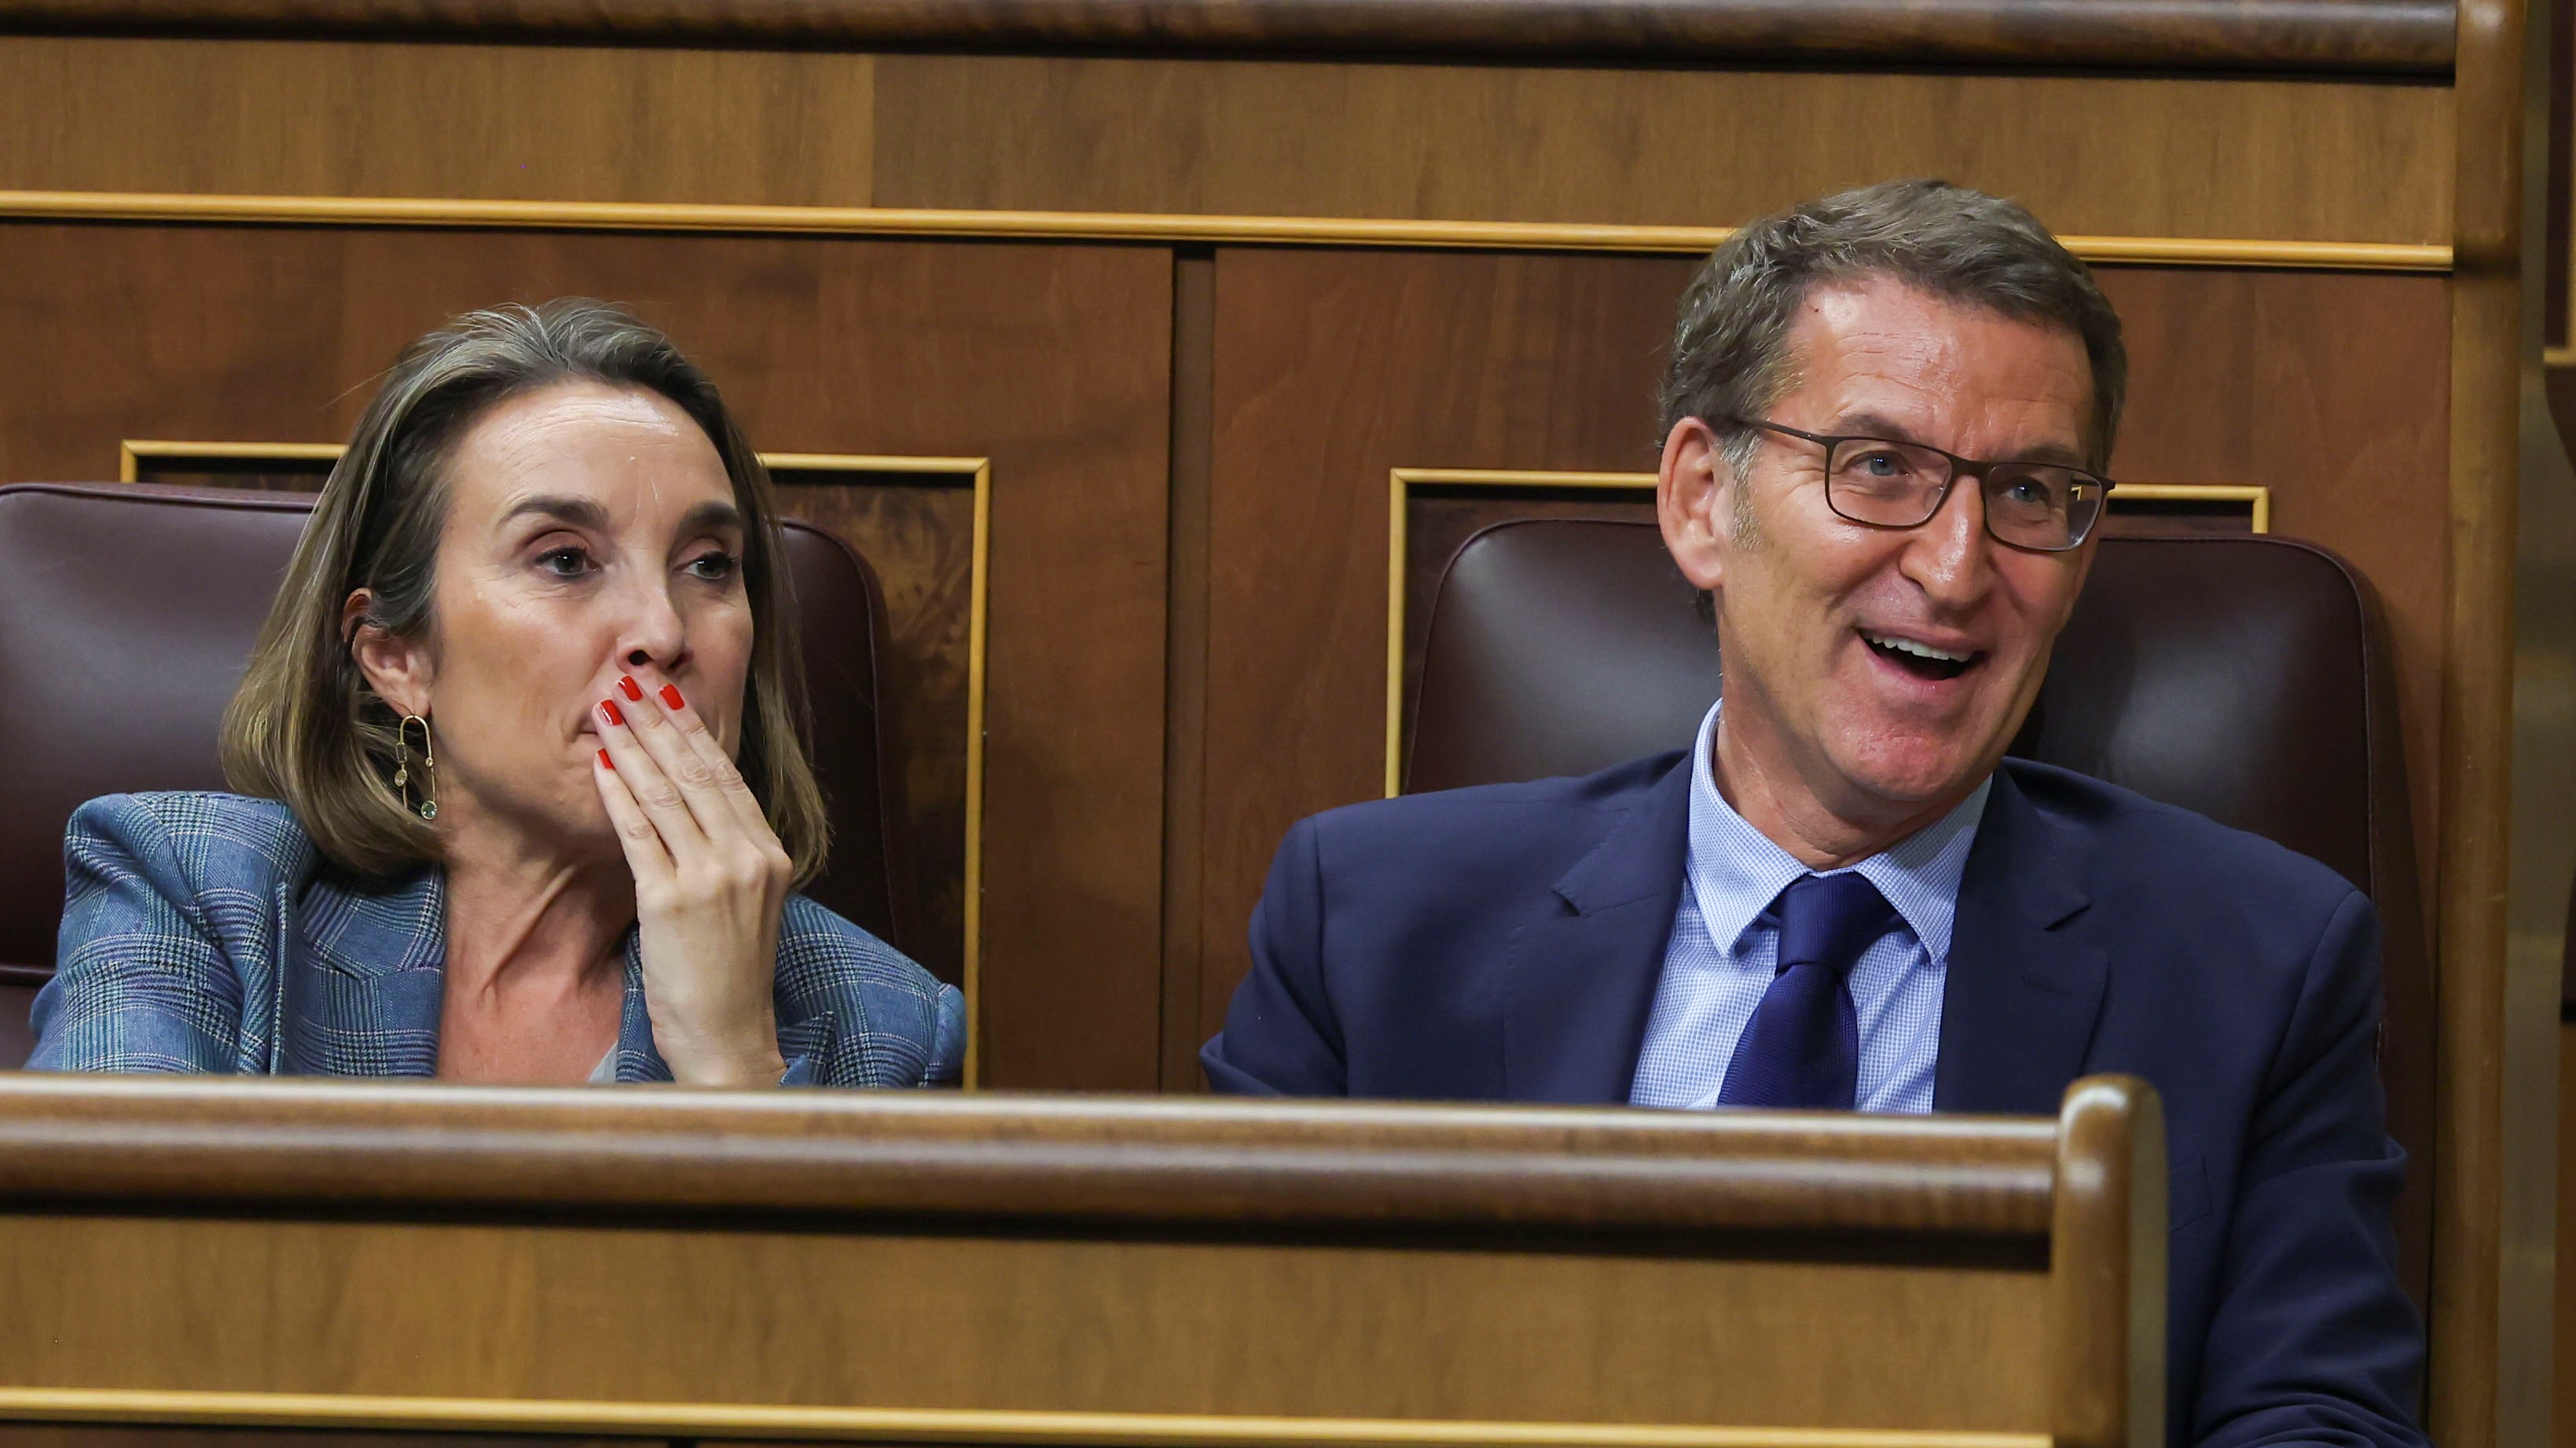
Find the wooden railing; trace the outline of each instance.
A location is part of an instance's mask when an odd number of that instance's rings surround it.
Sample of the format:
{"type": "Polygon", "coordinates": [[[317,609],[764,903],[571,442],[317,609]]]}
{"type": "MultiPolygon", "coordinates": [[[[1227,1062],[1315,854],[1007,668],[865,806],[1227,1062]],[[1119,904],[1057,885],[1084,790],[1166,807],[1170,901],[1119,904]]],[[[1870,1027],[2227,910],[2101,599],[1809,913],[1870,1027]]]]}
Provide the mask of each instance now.
{"type": "Polygon", "coordinates": [[[0,1418],[807,1436],[880,1441],[1915,1445],[2152,1445],[2162,1442],[2163,1129],[2153,1092],[2123,1077],[2077,1082],[2059,1121],[869,1094],[539,1090],[0,1076],[0,1418]]]}
{"type": "Polygon", "coordinates": [[[445,0],[430,6],[407,0],[0,0],[0,30],[517,37],[628,43],[783,43],[855,47],[1104,47],[1160,51],[1423,54],[1688,61],[1718,60],[2031,67],[2100,66],[2449,76],[2454,52],[2455,6],[2442,0],[617,0],[445,0]]]}

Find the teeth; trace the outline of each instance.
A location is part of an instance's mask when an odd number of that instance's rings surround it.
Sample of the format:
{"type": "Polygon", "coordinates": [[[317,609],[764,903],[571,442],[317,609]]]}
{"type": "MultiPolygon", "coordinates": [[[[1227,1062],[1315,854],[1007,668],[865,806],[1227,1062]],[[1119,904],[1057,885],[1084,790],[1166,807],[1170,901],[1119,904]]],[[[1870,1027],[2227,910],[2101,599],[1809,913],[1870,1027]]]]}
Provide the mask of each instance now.
{"type": "Polygon", "coordinates": [[[1973,656],[1968,653],[1944,651],[1915,641],[1864,631],[1864,638],[1875,646],[1932,660],[1964,664],[1973,656]]]}

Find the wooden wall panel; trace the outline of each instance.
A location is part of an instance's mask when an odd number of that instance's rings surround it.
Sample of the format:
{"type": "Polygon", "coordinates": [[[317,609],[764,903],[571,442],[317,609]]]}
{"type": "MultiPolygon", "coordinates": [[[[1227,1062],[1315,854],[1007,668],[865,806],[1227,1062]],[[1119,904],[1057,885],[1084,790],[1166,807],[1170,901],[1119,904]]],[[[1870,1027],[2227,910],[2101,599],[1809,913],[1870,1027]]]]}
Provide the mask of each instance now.
{"type": "Polygon", "coordinates": [[[2576,1203],[2576,1150],[2571,1150],[2567,1134],[2576,1128],[2576,1026],[2562,1025],[2560,1032],[2558,1118],[2561,1139],[2556,1159],[2555,1188],[2560,1207],[2556,1224],[2556,1261],[2570,1269],[2557,1271],[2553,1285],[2552,1442],[2560,1448],[2576,1445],[2576,1211],[2568,1210],[2568,1203],[2576,1203]]]}
{"type": "Polygon", "coordinates": [[[2351,561],[2376,589],[2384,606],[2394,658],[2427,918],[2431,919],[2440,804],[2442,637],[2446,607],[2450,309],[2441,277],[2103,267],[2103,287],[2122,314],[2132,367],[2129,408],[2112,470],[2118,478],[2165,483],[2258,483],[2273,486],[2272,531],[2325,544],[2351,561]]]}
{"type": "Polygon", "coordinates": [[[861,206],[871,203],[872,57],[818,52],[709,51],[45,36],[0,36],[1,189],[756,203],[861,206]]]}
{"type": "Polygon", "coordinates": [[[949,1215],[921,1233],[535,1225],[509,1231],[445,1222],[197,1219],[20,1214],[0,1224],[0,1280],[14,1309],[0,1316],[0,1385],[642,1403],[1632,1424],[1728,1424],[2043,1433],[2048,1425],[2049,1278],[2030,1241],[2009,1235],[1961,1247],[1861,1233],[1773,1241],[1705,1232],[1637,1238],[1505,1235],[1458,1246],[1431,1232],[1377,1244],[1333,1235],[1283,1248],[1222,1228],[1182,1242],[1151,1235],[983,1236],[949,1215]],[[1708,1371],[1713,1344],[1733,1370],[1708,1371]]]}
{"type": "Polygon", "coordinates": [[[1389,471],[1396,466],[1619,470],[1652,466],[1657,442],[1652,390],[1673,302],[1692,270],[1690,261],[1505,254],[1445,255],[1221,250],[1217,262],[1203,894],[1201,1028],[1215,1030],[1246,963],[1244,931],[1275,845],[1299,815],[1382,793],[1389,471]]]}
{"type": "Polygon", "coordinates": [[[373,378],[405,341],[462,307],[578,292],[622,298],[671,331],[723,385],[756,445],[780,451],[989,456],[993,459],[984,938],[986,1080],[994,1084],[1149,1089],[1155,1084],[1158,1020],[1165,521],[1171,262],[1160,249],[502,232],[19,224],[0,226],[0,354],[41,360],[0,396],[0,479],[114,477],[116,441],[128,437],[327,442],[344,438],[373,378]]]}
{"type": "Polygon", "coordinates": [[[906,206],[1731,225],[1800,199],[1890,177],[1930,173],[2025,200],[2055,229],[2072,233],[2431,243],[2449,240],[2450,95],[2441,87],[2281,81],[1681,70],[1606,70],[889,54],[877,60],[877,203],[906,206]]]}
{"type": "Polygon", "coordinates": [[[776,473],[781,508],[832,530],[858,547],[877,574],[885,597],[889,638],[880,699],[889,750],[900,765],[904,795],[899,826],[908,836],[915,879],[914,939],[904,942],[910,954],[944,981],[964,980],[966,836],[974,500],[971,476],[891,476],[856,482],[825,471],[776,473]]]}
{"type": "Polygon", "coordinates": [[[1198,248],[1176,258],[1173,295],[1173,363],[1167,688],[1163,929],[1163,1047],[1158,1083],[1164,1091],[1192,1091],[1204,1083],[1195,1055],[1202,1041],[1204,863],[1199,844],[1205,816],[1205,757],[1208,671],[1209,513],[1213,449],[1215,259],[1198,248]]]}
{"type": "MultiPolygon", "coordinates": [[[[1219,253],[1201,1021],[1213,1031],[1244,965],[1243,930],[1277,839],[1298,816],[1382,792],[1388,469],[1399,466],[1619,471],[1652,466],[1658,356],[1688,263],[1633,258],[1327,253],[1242,249],[1219,253]]],[[[2447,311],[2439,278],[2104,268],[2105,285],[2126,318],[2133,359],[2131,402],[2113,472],[2144,483],[2266,483],[2274,489],[2273,531],[2333,546],[2377,584],[2390,614],[2428,894],[2439,760],[2447,311]]]]}

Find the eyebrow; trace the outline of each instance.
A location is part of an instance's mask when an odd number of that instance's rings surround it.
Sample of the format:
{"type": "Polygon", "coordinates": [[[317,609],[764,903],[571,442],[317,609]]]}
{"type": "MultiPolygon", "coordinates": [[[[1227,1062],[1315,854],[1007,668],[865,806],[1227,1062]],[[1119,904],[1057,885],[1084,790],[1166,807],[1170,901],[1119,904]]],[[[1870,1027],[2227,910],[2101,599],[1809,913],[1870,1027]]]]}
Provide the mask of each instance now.
{"type": "Polygon", "coordinates": [[[748,533],[748,528],[741,510],[731,500],[709,500],[693,507],[681,519],[678,531],[683,534],[726,530],[739,534],[748,533]]]}
{"type": "MultiPolygon", "coordinates": [[[[1834,424],[1834,435],[1865,436],[1935,448],[1902,424],[1877,413],[1862,412],[1845,416],[1834,424]]],[[[2086,469],[2091,466],[2079,449],[2052,442],[2003,457],[1974,460],[1984,462],[2036,462],[2086,469]]]]}
{"type": "Polygon", "coordinates": [[[609,525],[607,510],[595,500],[578,496],[539,494],[524,497],[512,504],[503,515],[499,523],[505,526],[523,516],[540,515],[574,526],[605,532],[609,525]]]}
{"type": "MultiPolygon", "coordinates": [[[[523,516],[538,515],[576,527],[602,532],[610,531],[610,520],[606,508],[593,499],[569,495],[540,494],[523,497],[508,507],[500,522],[505,526],[523,516]]],[[[679,533],[696,533],[730,529],[738,534],[747,530],[741,510],[731,500],[709,500],[693,507],[679,522],[679,533]]]]}

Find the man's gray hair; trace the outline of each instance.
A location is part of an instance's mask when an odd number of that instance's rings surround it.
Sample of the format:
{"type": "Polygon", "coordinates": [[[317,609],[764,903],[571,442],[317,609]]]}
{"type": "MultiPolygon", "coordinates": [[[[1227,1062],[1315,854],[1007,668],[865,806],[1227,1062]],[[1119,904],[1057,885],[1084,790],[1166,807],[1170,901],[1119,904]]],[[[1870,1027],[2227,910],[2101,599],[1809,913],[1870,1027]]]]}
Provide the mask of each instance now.
{"type": "Polygon", "coordinates": [[[1662,441],[1683,418],[1701,418],[1718,434],[1740,475],[1759,434],[1727,423],[1729,417],[1762,418],[1792,383],[1786,338],[1811,286],[1884,275],[1930,294],[2023,320],[2064,327],[2081,340],[2090,364],[2093,403],[2088,450],[2094,468],[2107,468],[2124,400],[2127,364],[2119,319],[2084,263],[2063,248],[2027,210],[2013,202],[1933,179],[1884,182],[1804,204],[1746,225],[1713,252],[1680,302],[1670,362],[1661,391],[1662,441]]]}

